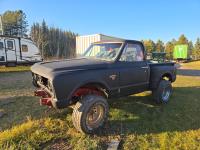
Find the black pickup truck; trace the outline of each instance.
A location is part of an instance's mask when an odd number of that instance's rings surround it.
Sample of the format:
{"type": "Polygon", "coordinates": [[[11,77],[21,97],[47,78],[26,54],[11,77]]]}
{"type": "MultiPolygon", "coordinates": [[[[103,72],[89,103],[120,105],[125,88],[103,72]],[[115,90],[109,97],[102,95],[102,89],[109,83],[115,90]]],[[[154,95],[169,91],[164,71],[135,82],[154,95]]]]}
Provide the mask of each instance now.
{"type": "Polygon", "coordinates": [[[102,127],[107,119],[109,110],[107,99],[125,96],[145,91],[152,91],[154,100],[158,103],[168,103],[172,91],[172,87],[171,83],[175,81],[176,77],[176,71],[175,64],[170,62],[162,63],[153,63],[147,60],[144,46],[141,42],[133,40],[119,40],[117,41],[102,41],[94,43],[89,47],[81,58],[70,59],[59,61],[40,62],[32,66],[31,68],[34,86],[36,87],[35,96],[41,96],[40,103],[46,105],[60,109],[70,106],[73,108],[72,120],[75,127],[80,131],[86,133],[93,133],[101,127],[102,127]]]}

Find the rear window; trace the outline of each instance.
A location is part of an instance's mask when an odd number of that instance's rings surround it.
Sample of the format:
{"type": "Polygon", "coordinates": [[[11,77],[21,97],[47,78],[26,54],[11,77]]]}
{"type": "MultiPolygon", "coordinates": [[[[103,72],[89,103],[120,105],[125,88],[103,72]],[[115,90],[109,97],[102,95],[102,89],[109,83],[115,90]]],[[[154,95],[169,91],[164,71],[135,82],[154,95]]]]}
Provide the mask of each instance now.
{"type": "Polygon", "coordinates": [[[28,46],[26,45],[22,45],[22,52],[28,52],[28,46]]]}
{"type": "Polygon", "coordinates": [[[143,61],[144,59],[143,51],[142,47],[138,44],[127,44],[121,56],[120,61],[132,62],[139,61],[143,61]]]}

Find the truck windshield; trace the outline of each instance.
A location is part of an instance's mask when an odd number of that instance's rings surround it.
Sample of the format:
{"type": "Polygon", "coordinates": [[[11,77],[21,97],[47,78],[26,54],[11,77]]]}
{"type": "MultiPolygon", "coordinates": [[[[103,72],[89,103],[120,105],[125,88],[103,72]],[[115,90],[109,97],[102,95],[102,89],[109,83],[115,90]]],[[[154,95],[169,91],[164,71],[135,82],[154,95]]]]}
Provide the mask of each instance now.
{"type": "Polygon", "coordinates": [[[122,45],[122,43],[99,43],[97,44],[93,44],[88,48],[84,54],[85,57],[90,57],[100,59],[111,61],[113,61],[117,56],[119,52],[122,45]]]}

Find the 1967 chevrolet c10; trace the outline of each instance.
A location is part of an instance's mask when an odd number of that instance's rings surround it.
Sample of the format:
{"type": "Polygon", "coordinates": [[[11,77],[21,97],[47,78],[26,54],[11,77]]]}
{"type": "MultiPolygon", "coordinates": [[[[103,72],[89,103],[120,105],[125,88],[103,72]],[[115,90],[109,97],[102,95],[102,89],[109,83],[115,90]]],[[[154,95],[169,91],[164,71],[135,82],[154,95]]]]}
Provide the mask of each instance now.
{"type": "Polygon", "coordinates": [[[34,87],[38,87],[34,94],[41,97],[40,102],[41,104],[46,105],[60,109],[72,106],[73,110],[72,119],[75,128],[84,133],[93,133],[103,126],[107,119],[109,110],[107,100],[111,98],[115,98],[134,94],[145,91],[152,91],[154,100],[158,103],[166,103],[168,102],[172,92],[172,87],[171,83],[175,81],[176,77],[176,71],[175,64],[170,62],[162,63],[153,63],[147,60],[144,46],[141,42],[133,40],[119,40],[115,41],[102,41],[94,43],[89,47],[81,58],[70,59],[59,61],[40,62],[31,67],[34,87]]]}

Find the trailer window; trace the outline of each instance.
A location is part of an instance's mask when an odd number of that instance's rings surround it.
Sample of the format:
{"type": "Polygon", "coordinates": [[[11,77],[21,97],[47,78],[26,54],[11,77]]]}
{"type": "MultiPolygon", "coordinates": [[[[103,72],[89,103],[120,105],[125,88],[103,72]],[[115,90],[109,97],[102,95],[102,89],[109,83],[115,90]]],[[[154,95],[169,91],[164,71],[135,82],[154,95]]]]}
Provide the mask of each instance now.
{"type": "Polygon", "coordinates": [[[14,45],[13,47],[13,41],[7,41],[7,48],[9,49],[13,49],[14,45]]]}
{"type": "Polygon", "coordinates": [[[3,48],[3,42],[0,42],[0,50],[3,50],[4,46],[3,48]]]}
{"type": "Polygon", "coordinates": [[[28,46],[26,45],[22,45],[22,52],[28,52],[28,46]]]}

